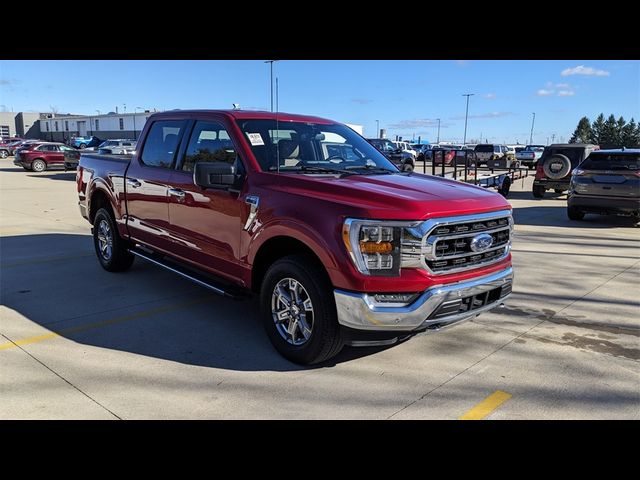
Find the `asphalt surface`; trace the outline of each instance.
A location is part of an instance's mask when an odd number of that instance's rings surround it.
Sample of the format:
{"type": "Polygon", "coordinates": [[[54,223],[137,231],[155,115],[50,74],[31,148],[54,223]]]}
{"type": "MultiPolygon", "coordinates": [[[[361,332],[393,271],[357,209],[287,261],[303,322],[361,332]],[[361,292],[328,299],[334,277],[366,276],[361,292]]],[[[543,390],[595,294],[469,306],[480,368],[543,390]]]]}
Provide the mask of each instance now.
{"type": "Polygon", "coordinates": [[[79,216],[73,173],[56,172],[32,173],[13,166],[11,156],[0,163],[0,419],[107,419],[325,419],[329,418],[370,419],[640,419],[640,306],[639,301],[640,231],[626,218],[589,216],[582,223],[566,219],[566,197],[548,192],[544,201],[531,198],[531,179],[515,183],[509,198],[515,210],[516,230],[513,250],[516,284],[506,306],[453,328],[387,348],[347,348],[329,364],[305,369],[280,358],[261,329],[256,299],[241,302],[222,298],[166,271],[138,260],[129,272],[115,275],[102,270],[94,256],[88,223],[79,216]]]}

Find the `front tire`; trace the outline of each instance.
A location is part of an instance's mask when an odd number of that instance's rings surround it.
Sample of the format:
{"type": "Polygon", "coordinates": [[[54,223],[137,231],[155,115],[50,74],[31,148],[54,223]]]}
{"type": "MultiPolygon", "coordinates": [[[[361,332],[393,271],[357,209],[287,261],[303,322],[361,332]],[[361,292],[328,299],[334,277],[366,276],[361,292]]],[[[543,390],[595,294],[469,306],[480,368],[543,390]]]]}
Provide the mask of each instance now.
{"type": "Polygon", "coordinates": [[[585,215],[586,214],[582,211],[574,207],[567,207],[567,214],[569,219],[578,221],[583,219],[585,215]]]}
{"type": "Polygon", "coordinates": [[[80,149],[84,149],[88,146],[86,144],[82,143],[79,146],[80,149]]]}
{"type": "Polygon", "coordinates": [[[338,322],[332,286],[326,273],[318,274],[320,267],[308,255],[291,255],[282,258],[274,263],[267,271],[262,284],[260,301],[264,328],[270,340],[278,352],[290,361],[300,364],[313,364],[322,362],[336,355],[344,347],[338,322]]]}
{"type": "Polygon", "coordinates": [[[402,171],[405,172],[409,172],[409,173],[414,171],[414,165],[410,163],[405,163],[404,165],[403,163],[402,171]]]}
{"type": "Polygon", "coordinates": [[[6,150],[0,150],[0,158],[3,159],[7,158],[9,155],[8,151],[6,150]]]}
{"type": "Polygon", "coordinates": [[[127,251],[126,242],[120,237],[114,220],[111,214],[108,210],[101,208],[96,214],[93,225],[93,235],[95,251],[101,266],[106,270],[110,272],[117,272],[124,271],[131,267],[135,258],[132,254],[127,251]]]}

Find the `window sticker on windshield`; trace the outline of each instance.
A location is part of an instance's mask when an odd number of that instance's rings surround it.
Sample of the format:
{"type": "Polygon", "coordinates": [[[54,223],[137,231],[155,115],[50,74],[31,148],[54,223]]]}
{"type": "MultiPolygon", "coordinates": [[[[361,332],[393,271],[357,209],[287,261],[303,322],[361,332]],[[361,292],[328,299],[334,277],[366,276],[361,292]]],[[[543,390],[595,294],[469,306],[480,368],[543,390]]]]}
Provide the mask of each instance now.
{"type": "Polygon", "coordinates": [[[265,145],[260,133],[247,133],[247,135],[252,146],[254,146],[265,145]]]}

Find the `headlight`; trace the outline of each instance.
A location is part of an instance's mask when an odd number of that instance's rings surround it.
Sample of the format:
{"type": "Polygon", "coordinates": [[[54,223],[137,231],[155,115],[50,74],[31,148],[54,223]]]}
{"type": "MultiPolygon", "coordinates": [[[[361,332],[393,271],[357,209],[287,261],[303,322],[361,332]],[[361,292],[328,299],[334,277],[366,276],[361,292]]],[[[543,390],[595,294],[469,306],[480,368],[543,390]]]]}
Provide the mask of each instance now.
{"type": "Polygon", "coordinates": [[[345,245],[354,264],[360,273],[369,275],[386,276],[399,276],[402,260],[402,243],[403,229],[415,226],[417,222],[405,222],[347,219],[344,224],[342,234],[345,245]]]}

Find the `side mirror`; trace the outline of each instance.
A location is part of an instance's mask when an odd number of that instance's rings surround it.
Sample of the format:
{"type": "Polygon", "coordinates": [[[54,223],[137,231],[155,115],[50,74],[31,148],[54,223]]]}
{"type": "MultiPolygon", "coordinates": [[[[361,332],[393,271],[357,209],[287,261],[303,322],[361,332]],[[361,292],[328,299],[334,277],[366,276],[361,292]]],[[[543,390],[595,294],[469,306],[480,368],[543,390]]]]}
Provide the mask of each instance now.
{"type": "Polygon", "coordinates": [[[199,186],[205,188],[226,188],[236,184],[236,167],[232,164],[221,162],[196,162],[194,170],[194,183],[199,186]]]}

